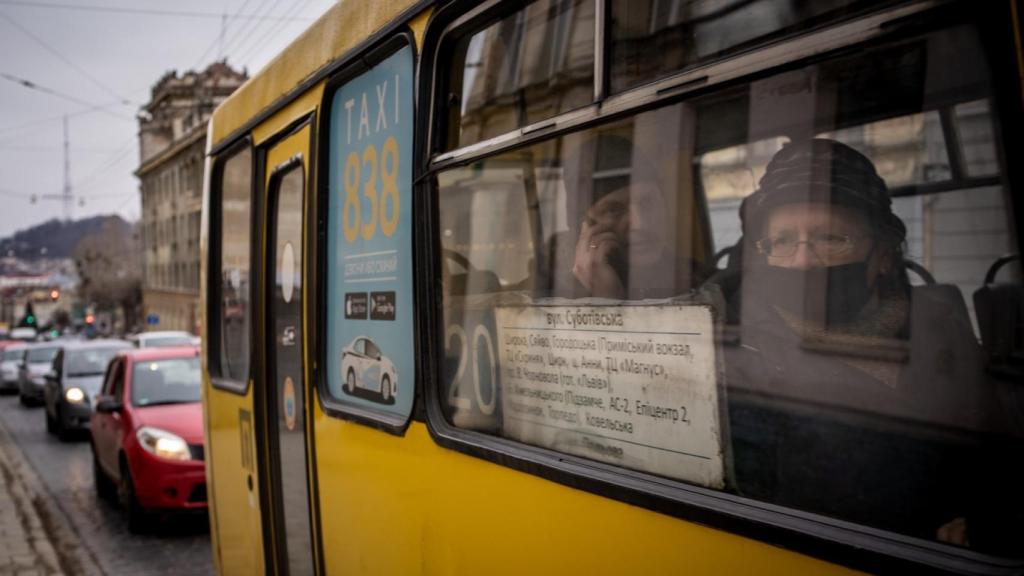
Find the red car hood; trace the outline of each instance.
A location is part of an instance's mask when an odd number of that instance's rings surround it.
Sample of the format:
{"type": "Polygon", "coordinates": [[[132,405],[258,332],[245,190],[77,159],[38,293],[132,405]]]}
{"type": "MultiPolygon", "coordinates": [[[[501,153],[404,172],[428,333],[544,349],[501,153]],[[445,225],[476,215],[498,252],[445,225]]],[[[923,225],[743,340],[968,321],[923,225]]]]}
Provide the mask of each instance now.
{"type": "Polygon", "coordinates": [[[188,403],[186,404],[173,404],[135,408],[135,419],[138,426],[149,426],[162,429],[180,436],[190,444],[203,444],[203,430],[202,403],[188,403]]]}

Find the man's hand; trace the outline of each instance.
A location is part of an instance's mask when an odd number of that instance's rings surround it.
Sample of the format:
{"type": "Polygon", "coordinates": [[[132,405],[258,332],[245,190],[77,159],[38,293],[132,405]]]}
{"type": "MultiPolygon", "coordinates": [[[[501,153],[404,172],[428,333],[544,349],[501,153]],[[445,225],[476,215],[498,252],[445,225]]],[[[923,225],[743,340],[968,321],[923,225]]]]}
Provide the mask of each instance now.
{"type": "Polygon", "coordinates": [[[572,272],[582,285],[589,290],[591,296],[620,299],[625,297],[624,285],[618,274],[611,264],[611,258],[614,253],[625,248],[619,238],[608,226],[584,221],[577,244],[572,272]]]}

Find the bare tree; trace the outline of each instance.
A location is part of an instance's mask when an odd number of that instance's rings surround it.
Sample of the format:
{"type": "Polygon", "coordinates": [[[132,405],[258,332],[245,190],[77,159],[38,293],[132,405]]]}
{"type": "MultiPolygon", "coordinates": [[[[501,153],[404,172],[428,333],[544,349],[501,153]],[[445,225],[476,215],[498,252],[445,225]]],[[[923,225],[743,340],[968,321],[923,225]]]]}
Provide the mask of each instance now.
{"type": "Polygon", "coordinates": [[[127,330],[138,326],[142,299],[142,265],[140,235],[137,226],[126,222],[117,216],[107,220],[99,231],[82,238],[74,250],[74,259],[81,282],[78,292],[83,301],[94,305],[100,310],[122,310],[127,330]]]}

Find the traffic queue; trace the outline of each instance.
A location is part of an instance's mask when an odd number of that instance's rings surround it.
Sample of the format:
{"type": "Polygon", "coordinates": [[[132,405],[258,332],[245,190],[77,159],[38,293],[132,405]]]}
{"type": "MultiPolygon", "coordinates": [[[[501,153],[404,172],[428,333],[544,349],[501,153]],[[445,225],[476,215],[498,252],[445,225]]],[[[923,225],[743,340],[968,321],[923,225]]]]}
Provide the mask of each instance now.
{"type": "Polygon", "coordinates": [[[195,337],[185,332],[150,332],[119,339],[82,340],[67,338],[36,342],[31,338],[0,340],[0,394],[17,395],[24,409],[41,409],[47,432],[63,443],[87,438],[92,455],[94,491],[99,498],[121,508],[131,533],[146,533],[158,519],[170,513],[205,513],[207,507],[200,378],[199,347],[195,337]]]}

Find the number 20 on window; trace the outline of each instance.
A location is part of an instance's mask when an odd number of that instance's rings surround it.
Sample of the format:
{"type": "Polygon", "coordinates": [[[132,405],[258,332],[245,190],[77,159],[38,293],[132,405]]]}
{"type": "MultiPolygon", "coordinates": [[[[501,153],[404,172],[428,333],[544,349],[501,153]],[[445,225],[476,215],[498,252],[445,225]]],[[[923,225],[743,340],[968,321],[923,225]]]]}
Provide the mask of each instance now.
{"type": "Polygon", "coordinates": [[[359,238],[370,241],[379,229],[387,237],[393,236],[398,226],[400,206],[398,183],[399,163],[399,147],[394,135],[386,139],[379,154],[375,145],[371,144],[362,149],[362,153],[353,150],[346,159],[343,176],[345,198],[342,214],[343,235],[347,243],[353,243],[359,238]],[[363,197],[368,205],[368,217],[364,222],[363,207],[363,197]]]}

